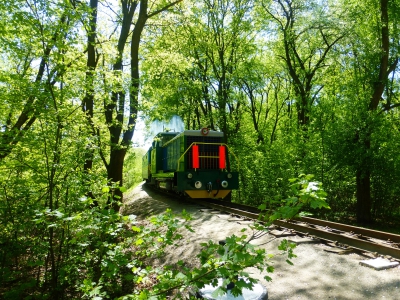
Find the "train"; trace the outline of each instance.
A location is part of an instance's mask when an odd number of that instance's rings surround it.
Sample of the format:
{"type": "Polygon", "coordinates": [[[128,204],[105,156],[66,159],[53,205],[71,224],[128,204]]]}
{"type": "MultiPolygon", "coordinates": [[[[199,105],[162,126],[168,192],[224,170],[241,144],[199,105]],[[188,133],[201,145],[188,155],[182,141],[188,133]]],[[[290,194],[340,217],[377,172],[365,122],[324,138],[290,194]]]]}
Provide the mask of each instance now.
{"type": "Polygon", "coordinates": [[[231,201],[232,190],[238,189],[239,185],[239,162],[234,154],[224,142],[224,133],[219,131],[214,131],[207,128],[203,128],[199,130],[186,130],[179,132],[166,131],[158,133],[154,138],[151,146],[142,159],[142,175],[143,179],[146,183],[160,189],[173,192],[186,197],[201,199],[222,199],[226,201],[231,201]]]}

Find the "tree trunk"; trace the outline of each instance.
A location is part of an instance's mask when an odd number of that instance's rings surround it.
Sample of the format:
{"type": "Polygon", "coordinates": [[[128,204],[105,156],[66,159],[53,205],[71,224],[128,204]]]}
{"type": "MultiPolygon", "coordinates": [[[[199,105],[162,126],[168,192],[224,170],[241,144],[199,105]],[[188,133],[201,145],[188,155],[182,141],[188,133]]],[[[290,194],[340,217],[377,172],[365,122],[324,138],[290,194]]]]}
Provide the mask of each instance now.
{"type": "MultiPolygon", "coordinates": [[[[85,96],[82,102],[82,109],[86,116],[90,130],[92,131],[92,136],[95,137],[96,133],[94,129],[93,119],[94,111],[94,97],[95,93],[94,88],[94,72],[97,65],[95,43],[97,28],[97,16],[98,0],[90,0],[90,4],[91,12],[89,23],[89,28],[87,34],[87,65],[86,76],[87,88],[85,96]]],[[[89,143],[87,151],[84,166],[84,172],[87,173],[92,169],[93,165],[93,160],[94,152],[93,148],[89,143]]],[[[94,199],[94,197],[91,191],[87,192],[87,197],[94,199]]],[[[96,200],[93,205],[98,205],[96,200]]]]}
{"type": "Polygon", "coordinates": [[[112,94],[112,102],[105,106],[105,112],[106,122],[109,126],[110,138],[110,161],[107,167],[108,176],[111,186],[117,186],[112,191],[110,199],[117,200],[111,203],[113,208],[117,213],[120,207],[118,202],[123,202],[123,192],[118,188],[123,186],[123,165],[125,156],[128,149],[132,142],[132,138],[136,123],[138,108],[139,84],[139,49],[142,32],[148,18],[149,18],[164,11],[183,0],[179,0],[166,5],[162,8],[150,14],[147,13],[148,7],[148,0],[136,1],[132,2],[126,0],[122,1],[123,14],[123,24],[118,44],[118,56],[117,61],[114,65],[114,71],[123,70],[122,59],[125,44],[130,32],[130,28],[133,16],[138,4],[140,4],[139,13],[132,32],[131,47],[131,84],[129,94],[129,113],[126,130],[123,129],[125,104],[125,92],[122,90],[112,94]],[[113,117],[113,112],[117,110],[115,120],[113,117]]]}
{"type": "MultiPolygon", "coordinates": [[[[372,132],[374,129],[372,123],[368,124],[368,119],[366,125],[364,128],[366,135],[363,145],[365,164],[359,165],[356,171],[356,186],[357,208],[357,221],[361,223],[371,222],[372,218],[371,211],[372,205],[371,188],[370,184],[371,180],[371,171],[369,161],[369,157],[371,150],[371,140],[372,132]]],[[[369,104],[368,110],[372,113],[376,111],[381,100],[386,84],[388,75],[394,70],[395,65],[397,65],[397,59],[390,67],[389,62],[389,35],[388,12],[388,0],[380,0],[381,20],[381,39],[380,41],[381,53],[379,69],[379,75],[373,86],[373,92],[369,104]]],[[[356,136],[358,140],[359,135],[357,132],[356,136]]]]}
{"type": "Polygon", "coordinates": [[[110,161],[108,169],[107,167],[108,178],[111,182],[112,189],[111,190],[110,199],[115,201],[109,201],[112,205],[111,206],[117,213],[120,208],[119,202],[123,201],[123,192],[119,189],[123,184],[123,166],[124,160],[127,150],[126,148],[119,149],[113,148],[110,154],[110,161]]]}
{"type": "MultiPolygon", "coordinates": [[[[4,131],[0,131],[0,161],[9,155],[18,143],[36,120],[38,113],[37,108],[40,104],[36,103],[37,97],[33,94],[28,97],[28,100],[21,99],[21,103],[24,103],[20,114],[12,126],[12,114],[10,113],[7,122],[7,126],[4,131]]],[[[35,80],[32,84],[33,85],[41,83],[45,75],[46,67],[50,58],[50,55],[54,47],[57,43],[61,44],[66,35],[60,34],[61,30],[68,22],[67,14],[65,11],[61,17],[53,35],[51,39],[46,44],[43,40],[43,54],[41,58],[35,80]]],[[[54,82],[46,82],[50,88],[57,82],[53,81],[54,82]]],[[[57,65],[55,69],[60,68],[57,65]]]]}
{"type": "MultiPolygon", "coordinates": [[[[122,186],[123,172],[123,163],[127,149],[121,144],[120,139],[121,133],[123,130],[125,98],[125,92],[122,90],[112,92],[111,102],[104,105],[105,119],[108,126],[110,137],[109,136],[110,148],[110,159],[108,164],[106,164],[108,181],[112,188],[109,197],[108,203],[117,213],[120,207],[118,202],[122,202],[122,191],[118,188],[122,186]]],[[[123,15],[121,31],[117,45],[117,49],[118,53],[116,61],[113,66],[113,70],[118,74],[122,74],[123,65],[122,62],[122,58],[126,42],[129,35],[134,13],[139,2],[132,2],[127,0],[123,0],[121,3],[123,15]]]]}
{"type": "Polygon", "coordinates": [[[371,194],[370,181],[370,172],[368,168],[365,171],[357,170],[356,175],[356,187],[357,209],[356,211],[357,215],[357,222],[362,223],[370,223],[372,220],[371,212],[372,204],[371,194]]]}

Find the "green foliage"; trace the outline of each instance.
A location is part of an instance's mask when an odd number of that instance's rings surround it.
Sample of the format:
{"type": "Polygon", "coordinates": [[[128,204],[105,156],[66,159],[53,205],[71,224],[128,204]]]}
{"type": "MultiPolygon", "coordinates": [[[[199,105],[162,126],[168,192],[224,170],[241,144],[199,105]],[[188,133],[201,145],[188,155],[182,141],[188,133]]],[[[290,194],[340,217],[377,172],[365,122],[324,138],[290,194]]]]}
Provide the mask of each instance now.
{"type": "Polygon", "coordinates": [[[149,223],[139,223],[133,215],[123,216],[108,208],[106,201],[97,201],[105,205],[94,206],[91,198],[82,197],[75,204],[75,212],[65,207],[54,210],[47,208],[42,210],[28,211],[32,216],[29,222],[30,232],[26,228],[18,240],[13,240],[16,230],[22,231],[21,225],[14,228],[9,225],[6,231],[9,235],[2,234],[2,242],[8,242],[9,247],[0,253],[3,264],[6,258],[19,261],[18,268],[13,268],[12,264],[2,265],[1,280],[3,287],[10,286],[9,290],[1,295],[5,299],[23,298],[28,295],[43,294],[43,297],[56,298],[67,294],[73,298],[90,299],[96,297],[104,299],[118,297],[130,291],[140,291],[143,284],[149,281],[154,273],[147,263],[152,259],[161,255],[167,246],[175,243],[183,237],[177,231],[182,227],[191,230],[185,223],[191,217],[184,211],[178,220],[170,211],[152,218],[149,223]],[[49,250],[55,252],[57,258],[53,265],[55,272],[51,272],[48,268],[52,254],[49,250]],[[24,269],[28,276],[22,274],[24,269]],[[37,274],[37,280],[32,274],[37,274]]]}
{"type": "MultiPolygon", "coordinates": [[[[133,293],[122,297],[119,299],[164,299],[169,293],[174,292],[177,298],[179,298],[186,294],[194,288],[199,289],[203,288],[207,283],[216,286],[219,278],[223,278],[223,284],[215,292],[215,296],[225,294],[227,290],[226,286],[231,282],[235,283],[234,287],[231,291],[232,294],[238,296],[243,288],[251,289],[257,281],[245,270],[251,266],[262,272],[270,273],[274,271],[271,261],[273,255],[266,253],[264,249],[261,249],[251,244],[252,239],[258,234],[253,231],[266,230],[266,228],[259,225],[252,227],[253,233],[249,238],[245,233],[239,237],[234,235],[230,236],[222,243],[216,243],[212,241],[201,244],[203,248],[197,256],[199,260],[198,267],[188,267],[182,260],[173,266],[165,266],[162,268],[153,267],[141,268],[132,268],[135,275],[134,281],[138,284],[144,284],[150,281],[150,278],[158,278],[153,285],[148,289],[143,290],[139,289],[133,293]]],[[[283,240],[278,248],[282,254],[287,255],[287,263],[292,264],[290,260],[296,256],[293,252],[295,245],[283,240]]],[[[171,216],[168,210],[166,214],[158,217],[152,218],[152,224],[156,219],[158,223],[161,219],[174,227],[175,220],[171,222],[171,216]]],[[[148,250],[154,248],[152,244],[144,243],[140,243],[148,250]]],[[[270,282],[270,277],[266,274],[265,279],[270,282]]],[[[188,219],[187,214],[183,214],[183,218],[188,219]]],[[[155,237],[150,237],[154,241],[155,237]]],[[[247,231],[244,228],[242,232],[247,231]]],[[[168,241],[163,241],[168,244],[168,241]]]]}
{"type": "MultiPolygon", "coordinates": [[[[134,22],[126,22],[124,30],[111,26],[100,9],[92,62],[88,70],[87,41],[82,32],[90,33],[88,3],[80,1],[17,0],[0,2],[0,281],[0,297],[7,299],[29,298],[58,299],[69,297],[94,299],[123,297],[134,298],[163,297],[167,291],[185,289],[196,282],[200,286],[220,276],[237,282],[237,289],[253,284],[242,268],[252,264],[268,272],[274,270],[268,261],[269,256],[248,244],[252,237],[229,237],[225,246],[207,242],[199,257],[200,265],[194,273],[182,262],[173,267],[158,268],[152,266],[151,258],[161,256],[166,248],[179,242],[187,215],[177,218],[169,211],[142,224],[133,217],[123,217],[108,208],[120,200],[123,192],[141,181],[140,170],[141,152],[128,147],[140,99],[141,108],[153,119],[162,119],[175,114],[182,116],[188,130],[207,126],[225,131],[228,142],[240,160],[240,191],[235,191],[234,200],[257,206],[269,199],[261,208],[277,210],[269,214],[270,219],[291,218],[310,211],[331,218],[352,216],[366,201],[357,198],[359,192],[368,191],[371,201],[370,214],[377,220],[392,223],[400,218],[399,110],[399,1],[388,1],[387,12],[383,1],[268,1],[262,4],[251,1],[186,1],[175,14],[163,10],[170,1],[159,1],[146,13],[160,12],[154,22],[145,28],[140,51],[142,80],[126,72],[130,56],[119,47],[126,44],[134,22]],[[126,152],[123,179],[112,172],[121,166],[126,152]],[[94,107],[92,116],[86,96],[92,96],[94,107]],[[361,189],[358,183],[365,178],[370,180],[361,189]],[[123,64],[117,66],[119,56],[123,64]]],[[[118,3],[115,25],[120,23],[129,10],[118,3]]],[[[291,245],[285,244],[280,248],[293,257],[291,245]]]]}
{"type": "MultiPolygon", "coordinates": [[[[309,181],[315,176],[311,175],[300,174],[297,178],[290,179],[291,184],[289,193],[287,198],[280,200],[281,199],[275,200],[278,207],[269,216],[267,212],[267,219],[271,222],[278,219],[290,219],[305,213],[305,209],[310,209],[312,210],[325,208],[326,209],[330,208],[326,201],[327,194],[322,188],[320,182],[314,181],[309,181]]],[[[265,203],[258,207],[264,212],[267,208],[267,204],[265,203]]]]}
{"type": "Polygon", "coordinates": [[[135,186],[143,181],[142,174],[142,158],[146,151],[145,149],[139,148],[130,148],[124,161],[124,186],[128,189],[135,186]]]}
{"type": "Polygon", "coordinates": [[[236,154],[239,158],[241,168],[240,171],[241,176],[240,197],[240,201],[244,202],[249,205],[257,206],[263,203],[265,199],[273,199],[277,196],[284,197],[289,187],[289,180],[295,174],[312,167],[306,164],[306,159],[299,160],[300,150],[296,147],[299,143],[298,138],[295,134],[281,130],[275,132],[277,140],[272,143],[256,143],[257,135],[251,128],[246,128],[246,131],[241,133],[235,140],[230,140],[236,154]]]}
{"type": "MultiPolygon", "coordinates": [[[[79,230],[73,244],[78,252],[83,253],[80,260],[70,261],[67,267],[80,271],[71,276],[67,276],[71,286],[80,290],[83,298],[101,297],[106,298],[114,298],[122,295],[128,291],[136,290],[151,279],[152,268],[146,265],[146,261],[162,254],[166,246],[182,238],[176,231],[183,225],[170,211],[151,219],[150,224],[144,225],[139,224],[134,215],[122,216],[111,210],[106,210],[94,207],[92,210],[88,210],[79,222],[79,230]],[[76,282],[83,282],[81,286],[76,286],[76,282]]],[[[187,220],[191,218],[183,212],[182,218],[187,220]]],[[[77,259],[74,254],[72,258],[77,259]]]]}
{"type": "Polygon", "coordinates": [[[235,89],[239,84],[240,74],[243,70],[242,65],[254,52],[255,48],[251,31],[252,21],[250,14],[252,1],[205,1],[203,2],[193,2],[189,5],[185,5],[184,11],[173,26],[168,26],[171,20],[165,19],[159,20],[166,25],[152,34],[158,38],[151,41],[148,55],[150,59],[144,62],[144,81],[150,88],[145,90],[143,94],[146,100],[144,109],[152,119],[167,119],[173,115],[179,115],[184,118],[187,129],[199,129],[204,126],[225,131],[227,136],[237,126],[235,113],[231,115],[240,104],[237,98],[235,89]]]}

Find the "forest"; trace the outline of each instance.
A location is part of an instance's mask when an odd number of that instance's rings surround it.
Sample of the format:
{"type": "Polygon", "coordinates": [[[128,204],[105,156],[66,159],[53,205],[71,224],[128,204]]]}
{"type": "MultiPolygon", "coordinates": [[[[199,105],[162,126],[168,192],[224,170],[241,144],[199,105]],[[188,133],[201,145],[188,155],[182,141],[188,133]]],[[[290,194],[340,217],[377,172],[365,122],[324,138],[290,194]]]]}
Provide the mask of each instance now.
{"type": "MultiPolygon", "coordinates": [[[[309,174],[322,185],[330,208],[312,212],[318,217],[360,225],[399,228],[400,220],[400,72],[400,0],[73,0],[16,0],[0,2],[0,299],[145,299],[150,295],[143,278],[149,278],[151,270],[139,264],[162,249],[153,246],[162,239],[164,245],[179,237],[175,230],[179,227],[170,212],[146,225],[136,225],[135,217],[120,215],[125,192],[141,182],[141,157],[144,151],[133,137],[138,123],[143,122],[149,127],[153,121],[168,121],[178,115],[183,121],[185,129],[207,128],[224,132],[226,141],[240,161],[240,189],[233,194],[233,201],[256,206],[267,203],[268,208],[278,207],[290,188],[291,180],[309,174]],[[161,238],[150,227],[166,226],[170,234],[161,238]],[[134,243],[136,248],[127,250],[129,243],[134,243]]],[[[154,285],[155,297],[159,297],[186,280],[193,281],[181,271],[159,274],[159,285],[154,285]]],[[[260,263],[260,254],[253,253],[254,263],[260,263]]]]}

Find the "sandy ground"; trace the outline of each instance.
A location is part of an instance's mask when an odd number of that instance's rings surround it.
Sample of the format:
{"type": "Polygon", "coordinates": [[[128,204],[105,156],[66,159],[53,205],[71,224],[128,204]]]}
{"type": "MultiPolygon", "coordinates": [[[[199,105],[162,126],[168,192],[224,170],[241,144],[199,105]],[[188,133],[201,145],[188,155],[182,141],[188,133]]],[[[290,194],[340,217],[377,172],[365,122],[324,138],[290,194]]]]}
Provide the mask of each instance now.
{"type": "MultiPolygon", "coordinates": [[[[343,255],[334,254],[323,250],[324,246],[320,244],[299,244],[294,251],[297,256],[293,261],[293,266],[287,264],[284,257],[279,255],[278,246],[280,239],[276,239],[271,242],[274,237],[268,233],[253,242],[266,249],[268,253],[278,254],[272,259],[275,269],[274,273],[268,275],[272,278],[272,282],[264,282],[263,277],[268,274],[260,274],[256,269],[252,275],[268,288],[269,300],[298,299],[306,300],[313,299],[383,299],[400,300],[400,267],[379,271],[359,265],[360,261],[369,258],[355,253],[343,255]]],[[[125,196],[125,206],[123,210],[123,214],[135,214],[142,218],[163,212],[168,208],[178,213],[184,208],[194,217],[191,223],[196,232],[185,235],[185,242],[181,247],[171,250],[166,259],[168,264],[180,260],[193,261],[201,248],[200,243],[210,240],[219,241],[232,234],[241,235],[240,229],[248,227],[235,221],[229,221],[227,216],[201,211],[199,207],[192,205],[182,204],[177,201],[156,194],[140,185],[125,196]]]]}

